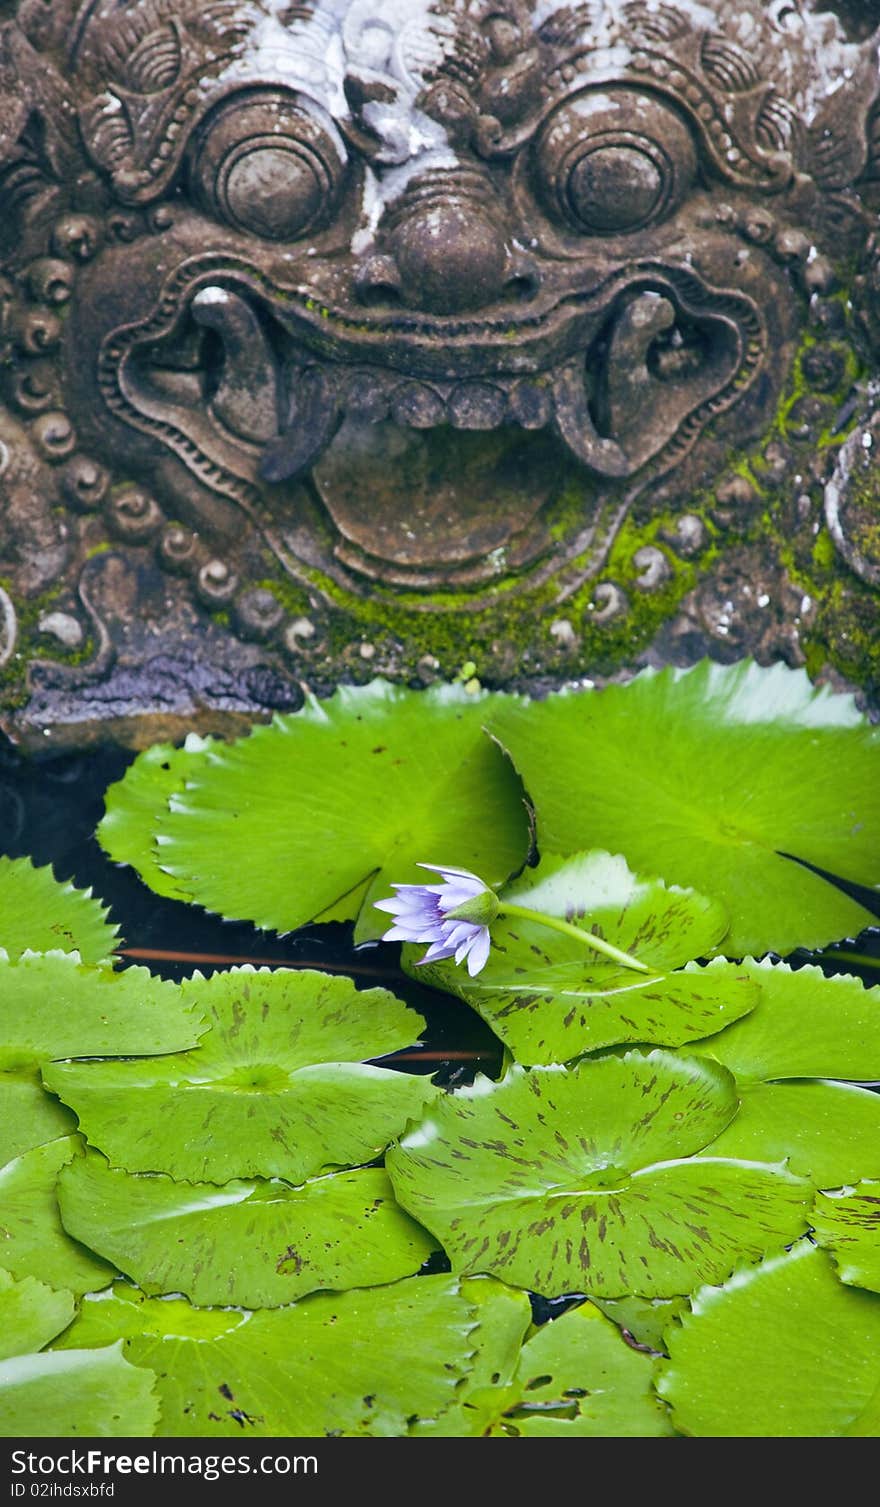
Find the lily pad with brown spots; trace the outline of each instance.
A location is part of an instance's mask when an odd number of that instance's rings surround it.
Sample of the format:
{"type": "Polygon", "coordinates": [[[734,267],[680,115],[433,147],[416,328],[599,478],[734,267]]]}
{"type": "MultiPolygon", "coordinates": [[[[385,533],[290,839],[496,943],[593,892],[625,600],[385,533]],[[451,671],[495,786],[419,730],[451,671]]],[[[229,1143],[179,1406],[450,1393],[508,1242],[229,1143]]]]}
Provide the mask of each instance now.
{"type": "Polygon", "coordinates": [[[199,1305],[239,1305],[252,1308],[282,1306],[312,1291],[389,1283],[416,1272],[436,1247],[436,1241],[396,1204],[386,1172],[379,1168],[361,1168],[329,1175],[292,1187],[279,1180],[229,1182],[222,1186],[176,1182],[164,1175],[131,1174],[108,1167],[103,1157],[92,1151],[63,1173],[58,1187],[61,1213],[67,1232],[103,1255],[150,1294],[182,1293],[199,1305]]]}
{"type": "Polygon", "coordinates": [[[818,1195],[813,1209],[812,1222],[816,1240],[832,1255],[840,1279],[845,1283],[880,1293],[880,1182],[862,1181],[852,1189],[818,1195]]]}
{"type": "Polygon", "coordinates": [[[734,1118],[738,1104],[732,1075],[719,1065],[657,1051],[581,1061],[574,1069],[513,1067],[499,1084],[479,1077],[473,1087],[442,1098],[386,1157],[397,1200],[438,1237],[458,1272],[485,1272],[547,1296],[587,1291],[599,1297],[624,1296],[670,1297],[691,1291],[698,1282],[722,1280],[743,1257],[755,1258],[792,1240],[804,1230],[810,1187],[781,1166],[695,1156],[734,1118]]]}
{"type": "Polygon", "coordinates": [[[122,1282],[99,1301],[87,1298],[76,1321],[58,1343],[62,1346],[89,1347],[121,1342],[128,1362],[154,1371],[160,1411],[156,1432],[163,1436],[252,1437],[399,1436],[442,1417],[454,1405],[472,1366],[477,1315],[469,1295],[470,1283],[442,1274],[408,1279],[385,1286],[313,1295],[279,1309],[246,1312],[238,1308],[196,1308],[179,1298],[155,1299],[122,1282]]]}
{"type": "Polygon", "coordinates": [[[723,908],[703,895],[633,874],[622,857],[592,851],[567,858],[549,855],[502,891],[500,899],[569,922],[585,933],[585,943],[534,921],[502,914],[491,925],[491,950],[485,967],[474,979],[451,961],[420,967],[421,948],[405,947],[404,963],[411,975],[458,995],[480,1013],[517,1061],[530,1066],[563,1062],[614,1044],[678,1046],[711,1034],[747,1013],[757,1002],[759,989],[738,967],[719,958],[702,968],[694,960],[712,955],[724,936],[728,924],[723,908]],[[645,975],[610,962],[588,946],[588,935],[595,934],[644,963],[651,971],[645,975]]]}
{"type": "Polygon", "coordinates": [[[53,1064],[44,1069],[44,1084],[75,1111],[89,1143],[106,1154],[111,1164],[135,1172],[165,1172],[180,1180],[221,1182],[238,1177],[281,1177],[295,1184],[326,1170],[373,1161],[438,1092],[428,1079],[366,1064],[362,1059],[391,1053],[415,1043],[425,1021],[384,989],[357,990],[350,980],[310,970],[274,970],[245,967],[185,981],[180,987],[181,1000],[208,1029],[194,1050],[138,1060],[53,1064]]]}
{"type": "Polygon", "coordinates": [[[517,1375],[500,1416],[491,1429],[492,1435],[534,1437],[659,1437],[675,1435],[666,1406],[657,1398],[653,1385],[657,1368],[657,1358],[630,1347],[617,1328],[591,1303],[584,1303],[540,1327],[522,1348],[517,1375]]]}

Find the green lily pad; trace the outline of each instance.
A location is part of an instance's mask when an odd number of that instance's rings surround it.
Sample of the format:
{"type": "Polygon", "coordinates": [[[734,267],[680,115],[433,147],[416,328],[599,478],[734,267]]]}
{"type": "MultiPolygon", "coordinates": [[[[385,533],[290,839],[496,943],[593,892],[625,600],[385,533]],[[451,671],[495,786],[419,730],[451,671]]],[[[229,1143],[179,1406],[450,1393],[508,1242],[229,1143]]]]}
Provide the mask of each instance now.
{"type": "Polygon", "coordinates": [[[880,1181],[862,1180],[854,1189],[817,1195],[812,1216],[815,1238],[832,1255],[840,1281],[848,1284],[880,1293],[880,1181]]]}
{"type": "Polygon", "coordinates": [[[17,964],[0,961],[0,1068],[8,1070],[34,1066],[54,1058],[135,1055],[183,1051],[197,1043],[202,1027],[184,1002],[177,987],[152,976],[146,968],[132,967],[116,974],[108,969],[83,965],[76,953],[26,956],[17,964]]]}
{"type": "Polygon", "coordinates": [[[667,1337],[670,1360],[661,1364],[657,1390],[671,1406],[675,1428],[689,1435],[734,1437],[816,1437],[845,1435],[870,1402],[880,1381],[880,1298],[838,1283],[827,1255],[804,1240],[755,1268],[738,1271],[724,1286],[703,1288],[692,1301],[692,1314],[671,1328],[667,1337]]]}
{"type": "Polygon", "coordinates": [[[770,1084],[737,1083],[741,1101],[738,1115],[711,1146],[705,1154],[747,1160],[784,1161],[793,1174],[807,1178],[817,1187],[832,1187],[858,1180],[861,1175],[880,1177],[880,1097],[873,1092],[844,1083],[805,1080],[770,1084]]]}
{"type": "Polygon", "coordinates": [[[18,1072],[0,1071],[0,1168],[36,1146],[76,1132],[77,1126],[75,1116],[64,1106],[44,1091],[35,1070],[23,1070],[18,1072]]]}
{"type": "Polygon", "coordinates": [[[77,952],[85,963],[97,963],[109,960],[117,944],[118,928],[107,923],[108,909],[93,898],[91,890],[77,890],[71,882],[58,882],[49,866],[37,868],[27,858],[13,859],[0,856],[0,951],[13,963],[26,951],[39,952],[55,951],[77,952]]]}
{"type": "Polygon", "coordinates": [[[687,1297],[681,1296],[671,1299],[647,1299],[636,1297],[627,1297],[616,1299],[594,1299],[595,1305],[619,1328],[625,1331],[636,1344],[660,1354],[664,1349],[664,1336],[672,1321],[688,1307],[687,1297]]]}
{"type": "Polygon", "coordinates": [[[760,997],[749,1016],[732,1023],[708,1041],[692,1047],[726,1065],[741,1083],[802,1078],[831,1078],[862,1082],[880,1080],[880,986],[867,990],[858,979],[845,975],[827,978],[818,967],[807,966],[794,971],[786,964],[746,959],[740,969],[760,987],[760,997]]]}
{"type": "Polygon", "coordinates": [[[68,1289],[77,1294],[100,1288],[112,1281],[116,1271],[67,1234],[60,1220],[56,1190],[59,1172],[77,1157],[81,1144],[78,1137],[68,1136],[36,1147],[0,1168],[0,1238],[4,1268],[19,1280],[32,1276],[56,1289],[68,1289]]]}
{"type": "Polygon", "coordinates": [[[315,915],[314,922],[318,923],[341,922],[352,920],[359,916],[365,902],[372,883],[372,876],[369,876],[363,883],[354,890],[315,915]]]}
{"type": "Polygon", "coordinates": [[[666,1407],[657,1399],[653,1389],[657,1360],[628,1346],[617,1328],[591,1303],[585,1303],[540,1327],[523,1349],[512,1397],[507,1402],[504,1413],[491,1431],[495,1435],[534,1437],[657,1437],[674,1435],[666,1407]]]}
{"type": "Polygon", "coordinates": [[[498,1085],[478,1077],[474,1087],[440,1099],[426,1118],[387,1153],[387,1163],[398,1201],[439,1238],[457,1271],[486,1272],[545,1295],[589,1291],[601,1296],[642,1295],[668,1297],[691,1291],[698,1281],[724,1277],[743,1256],[758,1256],[802,1233],[809,1187],[780,1167],[692,1156],[718,1135],[737,1110],[733,1078],[716,1064],[655,1052],[581,1061],[575,1068],[512,1068],[498,1085]]]}
{"type": "MultiPolygon", "coordinates": [[[[143,751],[121,780],[108,787],[105,797],[105,814],[98,826],[95,836],[111,857],[134,868],[155,893],[185,901],[194,898],[187,885],[160,866],[155,836],[166,814],[171,797],[184,792],[188,780],[206,764],[206,753],[218,745],[218,740],[189,733],[182,747],[160,743],[143,751]]],[[[350,919],[357,915],[369,884],[368,880],[361,889],[314,917],[316,921],[325,922],[350,919]]]]}
{"type": "Polygon", "coordinates": [[[64,1171],[58,1183],[63,1224],[70,1233],[110,1259],[149,1294],[182,1293],[198,1305],[280,1306],[319,1288],[341,1289],[387,1283],[416,1272],[435,1248],[435,1241],[396,1205],[385,1171],[377,1168],[340,1172],[292,1188],[279,1181],[235,1181],[222,1186],[174,1182],[166,1176],[134,1175],[110,1168],[99,1154],[91,1152],[64,1171]]]}
{"type": "Polygon", "coordinates": [[[809,1081],[831,1079],[870,1080],[880,1078],[880,988],[866,990],[858,979],[846,976],[828,978],[815,966],[794,970],[783,964],[746,959],[739,968],[761,991],[754,1011],[702,1042],[692,1043],[687,1049],[723,1063],[735,1075],[742,1104],[737,1118],[708,1149],[708,1154],[743,1159],[786,1160],[791,1170],[821,1186],[832,1186],[864,1176],[880,1175],[880,1099],[843,1082],[809,1081]]]}
{"type": "MultiPolygon", "coordinates": [[[[524,861],[530,840],[520,784],[507,760],[483,731],[491,697],[469,695],[459,686],[440,686],[419,694],[377,680],[367,687],[342,687],[326,702],[310,698],[301,712],[279,717],[236,743],[215,747],[200,757],[182,793],[170,796],[169,807],[156,829],[159,862],[184,893],[216,913],[284,931],[299,927],[347,896],[360,898],[364,881],[371,879],[356,932],[358,940],[380,936],[389,924],[371,902],[390,893],[390,883],[425,880],[419,862],[451,863],[471,868],[492,885],[504,882],[524,861]]],[[[116,846],[115,828],[103,827],[103,841],[114,858],[130,851],[116,846]]],[[[126,777],[114,793],[113,813],[126,812],[126,777]]]]}
{"type": "Polygon", "coordinates": [[[181,997],[210,1028],[194,1051],[138,1061],[54,1064],[44,1070],[45,1085],[76,1111],[84,1135],[116,1165],[135,1172],[166,1172],[179,1180],[223,1182],[236,1177],[278,1176],[296,1184],[324,1170],[372,1161],[439,1092],[427,1079],[362,1064],[359,1059],[387,1054],[415,1042],[424,1020],[382,988],[358,992],[350,980],[316,972],[243,968],[183,983],[181,997]]]}
{"type": "Polygon", "coordinates": [[[321,1437],[326,1434],[403,1436],[417,1420],[435,1418],[451,1407],[470,1364],[474,1311],[456,1279],[447,1274],[409,1279],[384,1287],[314,1295],[282,1309],[258,1312],[194,1309],[180,1299],[154,1300],[122,1284],[106,1295],[87,1299],[63,1344],[97,1345],[122,1337],[129,1361],[155,1370],[161,1409],[158,1431],[162,1436],[321,1437]]]}
{"type": "Polygon", "coordinates": [[[853,1420],[843,1432],[845,1436],[880,1437],[880,1380],[878,1385],[862,1412],[853,1420]]]}
{"type": "MultiPolygon", "coordinates": [[[[623,857],[606,852],[594,851],[563,857],[548,853],[535,868],[526,871],[503,890],[504,901],[527,907],[550,916],[563,919],[620,947],[654,970],[671,970],[694,958],[711,953],[726,933],[728,922],[722,907],[715,901],[693,891],[666,885],[662,880],[637,876],[630,871],[623,857]]],[[[584,961],[584,947],[575,939],[536,925],[533,939],[546,950],[549,946],[554,963],[584,961]]],[[[620,971],[594,952],[592,962],[620,971]]]]}
{"type": "Polygon", "coordinates": [[[57,1291],[32,1277],[17,1280],[0,1268],[0,1361],[40,1350],[69,1325],[76,1313],[76,1304],[72,1293],[65,1290],[57,1291]]]}
{"type": "Polygon", "coordinates": [[[190,733],[180,749],[171,744],[156,744],[140,753],[121,780],[110,786],[105,795],[105,813],[96,830],[98,840],[112,859],[131,865],[155,893],[177,899],[190,899],[187,888],[160,866],[156,849],[156,833],[171,796],[184,790],[187,778],[205,764],[206,754],[215,744],[215,740],[190,733]]]}
{"type": "MultiPolygon", "coordinates": [[[[530,1311],[526,1295],[490,1278],[469,1278],[462,1283],[462,1290],[476,1307],[478,1322],[470,1337],[476,1349],[469,1374],[459,1390],[457,1403],[431,1425],[419,1425],[411,1431],[421,1436],[648,1436],[672,1435],[667,1411],[651,1392],[656,1360],[634,1350],[592,1304],[586,1303],[535,1330],[523,1347],[530,1311]]],[[[661,1305],[668,1319],[671,1304],[661,1305]]]]}
{"type": "Polygon", "coordinates": [[[536,704],[521,700],[496,701],[489,710],[488,725],[511,756],[536,807],[538,844],[542,851],[575,852],[595,845],[623,852],[633,868],[717,897],[731,916],[726,950],[731,956],[818,946],[860,932],[873,918],[857,902],[791,858],[864,885],[880,885],[880,730],[870,727],[849,697],[814,688],[805,673],[778,665],[765,670],[748,661],[729,667],[704,661],[690,670],[647,671],[628,684],[594,692],[562,692],[536,704]]]}
{"type": "Polygon", "coordinates": [[[404,948],[405,969],[416,978],[458,995],[479,1012],[518,1061],[530,1065],[549,1065],[615,1044],[680,1045],[705,1036],[751,1010],[759,990],[738,968],[719,959],[705,969],[690,961],[712,952],[728,927],[723,910],[705,897],[633,875],[622,858],[595,851],[566,859],[550,856],[502,891],[501,900],[568,921],[633,955],[653,970],[648,976],[610,962],[577,940],[529,920],[501,915],[492,923],[490,959],[474,979],[450,960],[420,967],[423,948],[404,948]]]}
{"type": "Polygon", "coordinates": [[[18,1437],[149,1437],[154,1433],[159,1411],[152,1372],[131,1366],[123,1357],[120,1343],[103,1349],[71,1350],[21,1356],[0,1362],[0,1435],[18,1437]]]}
{"type": "Polygon", "coordinates": [[[457,1388],[454,1403],[435,1419],[413,1425],[409,1432],[420,1437],[476,1437],[484,1435],[497,1422],[517,1373],[523,1340],[531,1323],[531,1307],[527,1294],[488,1277],[472,1277],[461,1281],[461,1292],[473,1306],[475,1322],[468,1338],[472,1349],[467,1375],[457,1388]]]}

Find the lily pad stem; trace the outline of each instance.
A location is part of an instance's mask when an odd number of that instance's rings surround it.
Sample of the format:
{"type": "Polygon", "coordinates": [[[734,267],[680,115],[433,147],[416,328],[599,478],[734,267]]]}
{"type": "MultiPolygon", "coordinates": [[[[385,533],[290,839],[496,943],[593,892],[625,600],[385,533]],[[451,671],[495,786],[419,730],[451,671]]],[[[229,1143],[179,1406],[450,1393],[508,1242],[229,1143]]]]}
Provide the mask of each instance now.
{"type": "Polygon", "coordinates": [[[498,914],[530,921],[560,932],[601,953],[625,967],[643,973],[650,973],[650,968],[629,954],[619,949],[601,937],[576,926],[558,917],[552,917],[537,911],[511,903],[499,901],[498,914]]]}

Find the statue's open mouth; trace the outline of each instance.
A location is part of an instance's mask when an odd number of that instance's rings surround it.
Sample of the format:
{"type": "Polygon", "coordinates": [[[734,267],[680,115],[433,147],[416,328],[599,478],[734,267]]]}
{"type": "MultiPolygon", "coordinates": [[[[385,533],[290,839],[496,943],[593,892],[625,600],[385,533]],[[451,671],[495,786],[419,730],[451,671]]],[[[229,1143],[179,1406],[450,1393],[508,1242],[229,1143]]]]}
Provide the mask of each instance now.
{"type": "Polygon", "coordinates": [[[242,269],[213,267],[165,297],[150,320],[108,339],[103,360],[113,363],[121,416],[156,435],[213,488],[281,517],[298,484],[306,482],[336,527],[338,557],[365,573],[417,584],[419,570],[463,580],[486,579],[498,570],[497,551],[506,552],[502,568],[527,563],[530,520],[552,500],[563,466],[586,468],[596,487],[632,487],[640,476],[667,470],[687,451],[712,416],[738,399],[765,355],[765,331],[752,301],[741,293],[709,289],[690,269],[642,265],[624,269],[588,294],[570,296],[525,321],[461,326],[425,319],[390,336],[379,318],[348,316],[308,298],[260,285],[242,269]]]}

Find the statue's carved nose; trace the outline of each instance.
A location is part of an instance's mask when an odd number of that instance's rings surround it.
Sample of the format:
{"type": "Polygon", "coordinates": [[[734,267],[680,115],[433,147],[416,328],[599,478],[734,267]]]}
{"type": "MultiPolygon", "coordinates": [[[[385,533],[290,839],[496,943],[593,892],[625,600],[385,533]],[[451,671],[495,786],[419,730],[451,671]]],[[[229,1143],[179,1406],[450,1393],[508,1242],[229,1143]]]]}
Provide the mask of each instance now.
{"type": "Polygon", "coordinates": [[[406,303],[440,313],[453,313],[482,306],[495,300],[501,290],[505,267],[505,247],[503,235],[486,212],[454,200],[444,205],[432,204],[407,217],[397,227],[392,240],[393,252],[400,274],[403,295],[406,303]]]}
{"type": "Polygon", "coordinates": [[[440,314],[455,313],[484,306],[497,300],[502,294],[509,265],[502,216],[487,192],[485,183],[476,175],[436,173],[409,188],[397,207],[393,205],[387,217],[386,246],[399,275],[399,295],[407,305],[440,314]]]}

